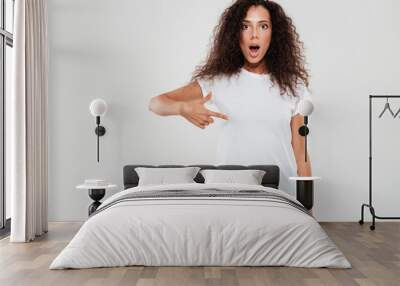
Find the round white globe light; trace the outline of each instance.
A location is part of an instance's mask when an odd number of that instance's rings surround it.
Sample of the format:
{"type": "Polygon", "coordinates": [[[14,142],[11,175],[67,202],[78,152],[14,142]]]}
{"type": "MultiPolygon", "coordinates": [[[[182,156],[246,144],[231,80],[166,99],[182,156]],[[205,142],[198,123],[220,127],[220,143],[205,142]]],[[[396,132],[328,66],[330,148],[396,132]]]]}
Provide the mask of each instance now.
{"type": "Polygon", "coordinates": [[[313,103],[309,100],[305,99],[302,99],[299,103],[298,109],[300,114],[304,116],[306,116],[310,115],[313,111],[314,107],[313,103]]]}
{"type": "Polygon", "coordinates": [[[107,110],[107,103],[102,99],[94,99],[90,104],[90,108],[89,106],[90,111],[93,116],[104,116],[107,110]]]}

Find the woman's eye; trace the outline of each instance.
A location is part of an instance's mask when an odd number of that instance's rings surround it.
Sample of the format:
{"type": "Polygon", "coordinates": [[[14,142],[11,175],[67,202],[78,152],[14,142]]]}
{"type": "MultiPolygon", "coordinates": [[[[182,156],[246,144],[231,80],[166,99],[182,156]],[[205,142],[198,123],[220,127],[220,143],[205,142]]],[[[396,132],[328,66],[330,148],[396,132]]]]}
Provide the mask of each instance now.
{"type": "Polygon", "coordinates": [[[242,28],[244,30],[248,28],[248,25],[244,24],[243,23],[242,28]]]}
{"type": "Polygon", "coordinates": [[[261,26],[264,30],[268,29],[268,25],[265,24],[261,26]]]}

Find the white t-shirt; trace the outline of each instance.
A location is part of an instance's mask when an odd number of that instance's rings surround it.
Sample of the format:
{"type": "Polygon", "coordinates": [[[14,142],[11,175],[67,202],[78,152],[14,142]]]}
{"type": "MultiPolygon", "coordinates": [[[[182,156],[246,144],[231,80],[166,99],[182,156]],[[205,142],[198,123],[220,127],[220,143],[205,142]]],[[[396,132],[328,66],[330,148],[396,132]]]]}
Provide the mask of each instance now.
{"type": "Polygon", "coordinates": [[[268,74],[257,74],[241,68],[240,72],[230,77],[223,75],[216,77],[212,80],[198,79],[204,97],[211,91],[212,93],[211,104],[215,105],[218,111],[227,115],[230,120],[220,120],[222,129],[218,141],[215,165],[228,164],[250,165],[257,164],[271,164],[280,166],[280,181],[279,188],[295,196],[295,182],[287,178],[291,176],[297,176],[297,167],[291,141],[292,137],[290,123],[292,117],[298,113],[297,107],[301,98],[312,100],[309,91],[304,84],[297,87],[299,97],[294,97],[287,94],[281,95],[278,84],[273,84],[268,74]]]}

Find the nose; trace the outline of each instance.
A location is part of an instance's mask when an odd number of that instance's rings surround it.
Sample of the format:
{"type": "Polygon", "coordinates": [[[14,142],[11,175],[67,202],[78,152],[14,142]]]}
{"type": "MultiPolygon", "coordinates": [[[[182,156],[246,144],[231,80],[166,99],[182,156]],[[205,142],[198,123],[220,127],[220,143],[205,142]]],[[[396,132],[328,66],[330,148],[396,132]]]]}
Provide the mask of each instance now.
{"type": "Polygon", "coordinates": [[[257,29],[252,29],[252,38],[258,38],[258,33],[257,29]]]}

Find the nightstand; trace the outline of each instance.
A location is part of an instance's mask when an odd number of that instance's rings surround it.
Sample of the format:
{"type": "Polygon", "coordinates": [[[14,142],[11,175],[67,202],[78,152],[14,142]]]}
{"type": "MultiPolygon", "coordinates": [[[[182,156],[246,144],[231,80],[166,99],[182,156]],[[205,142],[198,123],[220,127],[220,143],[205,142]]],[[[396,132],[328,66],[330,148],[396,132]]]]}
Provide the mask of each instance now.
{"type": "Polygon", "coordinates": [[[111,189],[117,187],[117,185],[112,184],[96,185],[86,184],[82,184],[75,187],[78,189],[83,189],[88,190],[89,197],[94,201],[88,208],[88,215],[90,216],[101,204],[100,200],[103,198],[107,189],[111,189]]]}
{"type": "Polygon", "coordinates": [[[304,205],[304,207],[310,210],[312,209],[314,201],[314,193],[313,189],[314,181],[322,178],[318,177],[289,177],[290,180],[295,180],[296,182],[296,199],[304,205]]]}

